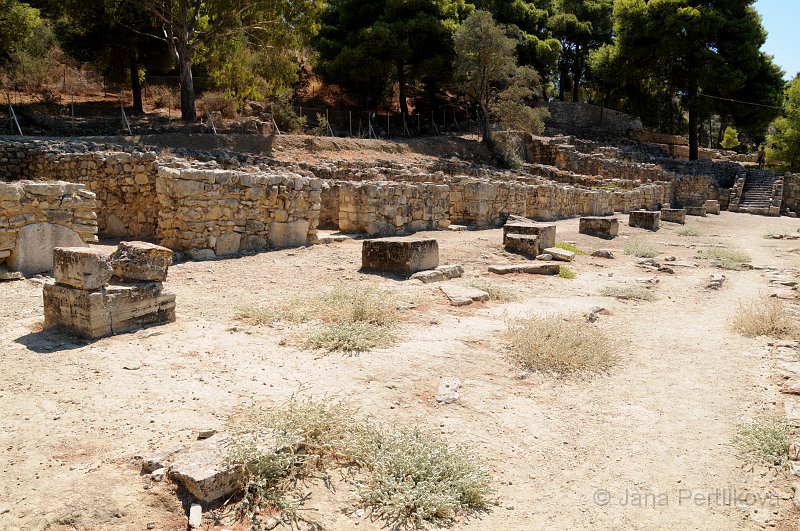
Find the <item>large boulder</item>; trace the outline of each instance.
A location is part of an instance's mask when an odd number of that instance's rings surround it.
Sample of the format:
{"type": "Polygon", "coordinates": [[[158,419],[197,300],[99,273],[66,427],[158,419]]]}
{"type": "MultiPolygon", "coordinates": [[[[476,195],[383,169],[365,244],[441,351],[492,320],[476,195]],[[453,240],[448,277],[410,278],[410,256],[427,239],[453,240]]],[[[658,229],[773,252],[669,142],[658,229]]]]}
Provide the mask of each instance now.
{"type": "Polygon", "coordinates": [[[83,290],[96,290],[108,283],[112,276],[113,270],[107,254],[101,250],[82,247],[56,247],[53,253],[53,272],[56,283],[83,290]]]}
{"type": "Polygon", "coordinates": [[[27,276],[53,270],[53,252],[56,247],[89,247],[75,231],[67,227],[50,223],[42,222],[23,226],[17,234],[15,246],[7,260],[7,265],[14,270],[18,271],[27,276]]]}
{"type": "Polygon", "coordinates": [[[125,281],[146,281],[161,282],[166,279],[169,267],[172,262],[173,252],[168,248],[146,242],[136,241],[120,243],[117,250],[111,256],[111,263],[115,277],[125,281]]]}
{"type": "Polygon", "coordinates": [[[362,269],[405,275],[436,268],[439,264],[438,240],[432,239],[382,238],[381,239],[365,240],[362,246],[362,269]]]}

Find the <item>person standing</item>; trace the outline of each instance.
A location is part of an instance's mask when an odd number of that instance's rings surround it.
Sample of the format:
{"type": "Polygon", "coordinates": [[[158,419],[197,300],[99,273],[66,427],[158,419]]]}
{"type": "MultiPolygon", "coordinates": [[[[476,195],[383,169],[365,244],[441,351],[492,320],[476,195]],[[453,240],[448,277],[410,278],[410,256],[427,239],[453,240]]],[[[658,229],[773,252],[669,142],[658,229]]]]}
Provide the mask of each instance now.
{"type": "Polygon", "coordinates": [[[758,152],[757,158],[758,166],[760,170],[763,170],[765,165],[766,159],[766,154],[764,145],[761,145],[758,152]]]}

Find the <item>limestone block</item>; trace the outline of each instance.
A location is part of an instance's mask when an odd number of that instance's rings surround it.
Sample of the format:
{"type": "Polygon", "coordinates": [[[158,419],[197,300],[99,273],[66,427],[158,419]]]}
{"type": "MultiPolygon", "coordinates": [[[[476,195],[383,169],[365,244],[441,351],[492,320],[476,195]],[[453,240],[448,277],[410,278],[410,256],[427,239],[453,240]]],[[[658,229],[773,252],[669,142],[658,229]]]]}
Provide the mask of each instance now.
{"type": "Polygon", "coordinates": [[[271,222],[267,239],[271,248],[281,248],[305,246],[307,244],[310,225],[309,221],[305,220],[298,220],[286,223],[280,222],[271,222]]]}
{"type": "Polygon", "coordinates": [[[629,213],[629,226],[641,228],[653,231],[658,230],[660,221],[660,211],[656,211],[634,210],[629,213]]]}
{"type": "Polygon", "coordinates": [[[720,204],[718,200],[706,200],[704,206],[707,214],[718,215],[720,214],[720,204]]]}
{"type": "Polygon", "coordinates": [[[619,222],[616,217],[606,216],[590,216],[586,217],[581,217],[579,223],[579,233],[595,236],[606,239],[612,239],[618,235],[619,231],[619,222]]]}
{"type": "Polygon", "coordinates": [[[379,271],[404,275],[435,268],[439,265],[438,242],[434,239],[382,238],[384,239],[364,240],[362,247],[362,269],[379,271]]]}
{"type": "Polygon", "coordinates": [[[559,248],[554,247],[544,249],[543,253],[552,256],[553,260],[559,261],[572,262],[577,254],[571,251],[559,248]]]}
{"type": "Polygon", "coordinates": [[[216,435],[197,443],[185,453],[179,454],[169,469],[170,478],[181,484],[201,503],[209,503],[232,494],[240,487],[244,478],[241,467],[229,464],[227,459],[228,445],[225,438],[220,435],[216,435]]]}
{"type": "Polygon", "coordinates": [[[82,247],[56,247],[53,253],[53,271],[56,283],[70,287],[85,290],[96,290],[108,283],[111,278],[113,271],[108,255],[104,251],[82,247]]]}
{"type": "Polygon", "coordinates": [[[560,272],[560,266],[556,263],[531,263],[529,264],[510,264],[489,266],[488,271],[492,273],[503,275],[505,274],[518,273],[550,275],[558,275],[560,272]]]}
{"type": "Polygon", "coordinates": [[[155,281],[160,282],[166,280],[168,268],[172,262],[173,251],[168,248],[146,242],[136,241],[122,242],[118,245],[118,249],[111,255],[111,262],[114,272],[114,276],[125,281],[155,281]]]}
{"type": "Polygon", "coordinates": [[[116,334],[154,324],[174,322],[176,318],[175,313],[175,295],[169,292],[164,291],[161,282],[145,282],[141,283],[121,284],[111,284],[105,290],[106,299],[111,322],[112,332],[116,334]]]}
{"type": "Polygon", "coordinates": [[[535,223],[533,222],[529,223],[513,221],[505,224],[503,228],[504,240],[507,234],[522,234],[538,236],[540,248],[555,246],[556,234],[556,224],[535,223]]]}
{"type": "Polygon", "coordinates": [[[684,209],[678,209],[662,208],[661,213],[661,220],[667,222],[682,224],[685,224],[686,210],[684,209]]]}
{"type": "Polygon", "coordinates": [[[686,206],[686,214],[690,216],[706,217],[707,215],[705,204],[700,206],[686,206]]]}
{"type": "Polygon", "coordinates": [[[88,247],[76,232],[64,226],[41,222],[23,226],[18,232],[14,248],[7,260],[7,264],[13,269],[27,276],[53,270],[53,250],[57,247],[88,247]]]}
{"type": "Polygon", "coordinates": [[[452,305],[459,306],[470,304],[474,301],[488,301],[490,297],[488,293],[484,291],[469,287],[463,286],[456,284],[443,284],[440,288],[452,305]]]}
{"type": "Polygon", "coordinates": [[[86,291],[59,285],[45,284],[43,289],[44,311],[44,328],[61,327],[73,334],[90,339],[108,336],[112,334],[111,320],[104,293],[100,291],[86,291]]]}
{"type": "Polygon", "coordinates": [[[241,234],[233,232],[221,235],[216,239],[215,248],[215,252],[217,256],[226,256],[235,254],[240,251],[242,237],[241,234]]]}
{"type": "Polygon", "coordinates": [[[410,280],[418,280],[421,282],[426,284],[431,283],[444,281],[446,279],[445,274],[437,269],[422,271],[415,273],[411,275],[410,280]]]}
{"type": "Polygon", "coordinates": [[[539,254],[539,237],[535,235],[519,234],[507,234],[504,239],[504,249],[509,252],[515,253],[534,258],[539,254]]]}

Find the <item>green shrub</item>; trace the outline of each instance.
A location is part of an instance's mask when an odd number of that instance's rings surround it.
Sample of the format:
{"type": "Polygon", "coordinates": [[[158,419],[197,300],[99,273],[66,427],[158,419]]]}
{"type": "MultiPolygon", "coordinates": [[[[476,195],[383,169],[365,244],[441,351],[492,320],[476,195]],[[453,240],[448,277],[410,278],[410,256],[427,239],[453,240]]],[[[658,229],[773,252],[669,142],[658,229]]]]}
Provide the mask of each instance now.
{"type": "Polygon", "coordinates": [[[589,252],[581,249],[576,246],[576,245],[563,242],[556,242],[555,247],[575,253],[577,255],[584,255],[589,254],[589,252]]]}
{"type": "Polygon", "coordinates": [[[577,275],[571,270],[567,267],[562,265],[559,268],[559,277],[567,279],[574,279],[577,275]]]}

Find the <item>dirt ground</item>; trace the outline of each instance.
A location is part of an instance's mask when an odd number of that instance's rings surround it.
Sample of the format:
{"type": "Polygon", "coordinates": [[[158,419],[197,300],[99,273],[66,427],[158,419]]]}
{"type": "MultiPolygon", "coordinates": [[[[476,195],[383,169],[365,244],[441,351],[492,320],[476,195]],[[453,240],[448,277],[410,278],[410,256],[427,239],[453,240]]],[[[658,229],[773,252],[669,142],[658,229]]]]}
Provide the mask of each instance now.
{"type": "MultiPolygon", "coordinates": [[[[738,303],[775,291],[768,281],[771,270],[800,270],[800,241],[764,239],[767,233],[798,233],[797,219],[760,217],[723,212],[721,216],[688,219],[703,234],[698,237],[678,237],[675,225],[664,223],[656,234],[622,224],[620,236],[610,242],[578,234],[578,220],[558,221],[558,241],[574,241],[583,249],[611,248],[616,260],[580,256],[571,266],[578,278],[489,275],[487,265],[521,260],[502,251],[500,230],[423,233],[439,240],[441,264],[464,264],[465,277],[449,281],[467,285],[479,279],[513,290],[522,297],[515,303],[488,302],[459,308],[450,306],[437,286],[359,273],[361,244],[357,240],[215,261],[182,263],[171,267],[167,287],[177,294],[177,322],[89,343],[42,328],[42,283],[35,279],[0,284],[0,529],[186,529],[186,512],[170,486],[143,476],[135,456],[193,442],[200,428],[221,428],[236,407],[251,403],[278,404],[303,387],[306,394],[349,398],[370,415],[401,426],[417,426],[472,448],[488,462],[498,499],[490,511],[456,521],[453,529],[720,529],[797,528],[788,475],[753,464],[731,444],[738,424],[765,413],[780,414],[784,408],[768,338],[744,339],[727,330],[727,321],[738,303]],[[234,318],[238,306],[276,303],[290,297],[324,290],[337,283],[372,282],[389,291],[402,309],[398,345],[354,356],[303,351],[286,342],[290,329],[250,326],[234,318]],[[608,309],[596,325],[618,339],[620,363],[607,374],[588,379],[558,379],[534,374],[523,378],[506,353],[502,334],[507,316],[587,311],[595,306],[608,309]],[[696,256],[700,248],[717,245],[744,249],[753,256],[754,271],[724,271],[727,281],[719,291],[705,289],[711,274],[721,272],[696,256]],[[698,263],[699,267],[674,267],[675,275],[644,270],[621,248],[634,237],[656,245],[663,256],[698,263]],[[653,302],[627,302],[597,295],[602,286],[647,285],[659,298],[653,302]],[[458,402],[438,406],[434,397],[442,376],[456,376],[463,381],[458,402]],[[638,282],[656,277],[657,285],[638,282]]],[[[351,513],[347,490],[331,493],[312,487],[306,513],[324,529],[380,529],[368,514],[351,513]]],[[[205,520],[206,528],[234,527],[205,520]]]]}

